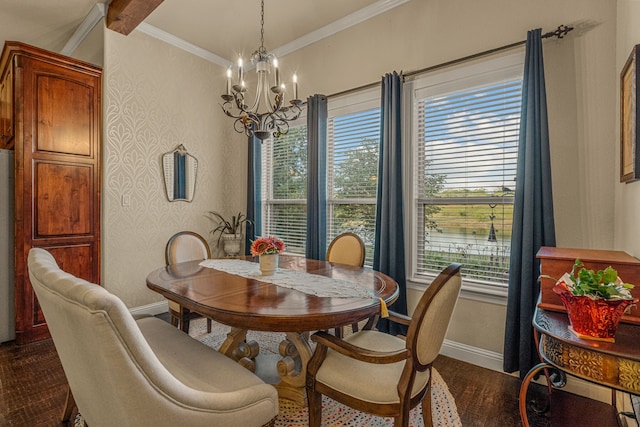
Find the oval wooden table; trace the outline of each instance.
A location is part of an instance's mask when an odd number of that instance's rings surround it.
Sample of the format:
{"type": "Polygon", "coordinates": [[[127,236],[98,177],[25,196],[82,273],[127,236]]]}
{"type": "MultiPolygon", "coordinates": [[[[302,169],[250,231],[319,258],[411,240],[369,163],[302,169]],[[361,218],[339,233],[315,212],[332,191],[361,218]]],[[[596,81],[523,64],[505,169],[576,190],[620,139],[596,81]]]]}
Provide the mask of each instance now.
{"type": "MultiPolygon", "coordinates": [[[[290,269],[337,279],[348,280],[371,290],[372,298],[350,298],[320,297],[261,281],[257,278],[249,278],[198,265],[200,261],[186,262],[160,268],[150,273],[147,278],[147,285],[150,289],[179,304],[186,309],[200,313],[232,328],[219,351],[247,365],[258,356],[257,342],[245,343],[247,330],[279,332],[284,332],[287,338],[278,346],[281,357],[276,363],[279,380],[275,385],[280,396],[294,401],[301,405],[306,405],[305,383],[306,367],[312,353],[309,343],[309,332],[330,329],[351,324],[380,314],[379,296],[390,306],[397,298],[399,293],[397,283],[387,275],[367,268],[361,268],[292,256],[282,255],[279,268],[290,269]]],[[[257,258],[247,256],[246,260],[257,262],[257,258]]]]}

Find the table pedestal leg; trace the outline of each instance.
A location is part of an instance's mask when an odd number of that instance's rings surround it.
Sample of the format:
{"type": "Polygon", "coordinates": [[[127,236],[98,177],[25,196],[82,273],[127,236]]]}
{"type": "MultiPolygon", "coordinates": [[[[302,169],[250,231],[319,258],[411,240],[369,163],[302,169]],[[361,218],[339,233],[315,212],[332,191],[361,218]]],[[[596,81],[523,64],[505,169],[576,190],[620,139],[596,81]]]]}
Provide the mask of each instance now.
{"type": "Polygon", "coordinates": [[[309,333],[286,332],[286,341],[281,344],[280,348],[280,352],[283,357],[277,364],[278,375],[280,376],[280,382],[275,385],[278,390],[280,396],[295,402],[301,406],[306,406],[306,393],[305,389],[307,365],[311,357],[312,353],[309,343],[308,337],[309,333]]]}
{"type": "Polygon", "coordinates": [[[239,346],[242,343],[246,340],[246,336],[247,330],[239,328],[232,327],[225,340],[218,350],[221,353],[233,359],[237,359],[233,353],[239,346]]]}
{"type": "MultiPolygon", "coordinates": [[[[312,353],[309,343],[309,333],[287,332],[286,339],[279,345],[279,352],[282,357],[276,364],[279,381],[275,386],[278,390],[279,396],[290,400],[301,406],[306,406],[306,369],[312,353]]],[[[217,351],[235,360],[243,361],[247,356],[241,347],[249,345],[246,341],[247,330],[239,328],[232,327],[225,340],[217,351]]],[[[258,352],[252,352],[254,359],[258,352]]]]}

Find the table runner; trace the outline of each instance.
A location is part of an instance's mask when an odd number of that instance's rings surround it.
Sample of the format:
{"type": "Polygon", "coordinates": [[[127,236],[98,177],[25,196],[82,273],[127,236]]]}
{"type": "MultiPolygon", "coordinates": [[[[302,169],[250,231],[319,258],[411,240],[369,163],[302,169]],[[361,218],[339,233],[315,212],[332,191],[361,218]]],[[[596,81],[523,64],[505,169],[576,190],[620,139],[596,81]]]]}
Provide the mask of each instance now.
{"type": "Polygon", "coordinates": [[[280,268],[275,271],[273,275],[265,276],[261,274],[258,263],[234,259],[208,259],[201,262],[200,266],[211,268],[243,277],[256,279],[261,281],[296,290],[304,293],[323,297],[346,298],[377,298],[371,289],[365,288],[354,282],[342,279],[337,279],[295,270],[280,268]]]}

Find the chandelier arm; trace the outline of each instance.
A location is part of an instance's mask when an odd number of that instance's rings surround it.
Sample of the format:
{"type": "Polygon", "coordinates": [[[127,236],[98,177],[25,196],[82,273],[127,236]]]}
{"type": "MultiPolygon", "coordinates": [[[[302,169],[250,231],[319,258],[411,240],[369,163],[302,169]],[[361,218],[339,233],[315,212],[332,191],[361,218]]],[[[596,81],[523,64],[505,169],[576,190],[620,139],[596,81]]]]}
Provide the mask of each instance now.
{"type": "Polygon", "coordinates": [[[230,102],[225,102],[225,103],[221,105],[223,111],[227,116],[235,119],[239,119],[246,115],[247,113],[242,110],[239,110],[239,114],[235,114],[231,112],[233,111],[230,107],[230,102]]]}

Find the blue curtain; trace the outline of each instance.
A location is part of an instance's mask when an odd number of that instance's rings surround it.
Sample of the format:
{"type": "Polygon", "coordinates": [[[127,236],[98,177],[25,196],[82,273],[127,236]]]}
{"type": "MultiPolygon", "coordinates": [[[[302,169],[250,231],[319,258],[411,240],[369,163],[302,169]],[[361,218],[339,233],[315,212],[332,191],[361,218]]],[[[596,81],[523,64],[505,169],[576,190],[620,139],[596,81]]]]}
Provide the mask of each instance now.
{"type": "Polygon", "coordinates": [[[533,337],[532,320],[540,288],[538,280],[539,272],[539,262],[536,255],[541,246],[555,246],[555,231],[553,211],[551,172],[541,31],[537,29],[528,32],[527,41],[523,85],[516,181],[510,261],[508,297],[503,366],[504,371],[509,372],[519,371],[521,379],[539,361],[533,337]]]}
{"type": "Polygon", "coordinates": [[[327,96],[317,94],[307,99],[308,164],[307,171],[307,221],[306,258],[324,260],[326,253],[326,240],[327,236],[326,225],[326,217],[327,181],[326,177],[327,163],[327,96]]]}
{"type": "Polygon", "coordinates": [[[261,201],[261,141],[253,136],[249,136],[248,140],[247,195],[247,207],[246,214],[248,219],[253,222],[246,225],[245,244],[245,254],[249,256],[251,241],[262,234],[261,201]]]}
{"type": "MultiPolygon", "coordinates": [[[[382,80],[380,149],[378,175],[375,239],[373,268],[392,277],[398,283],[400,294],[398,299],[391,307],[393,311],[403,314],[407,314],[405,259],[403,197],[402,138],[402,78],[396,73],[384,75],[382,80]]],[[[381,319],[378,324],[379,329],[393,334],[406,332],[386,319],[381,319]]]]}

